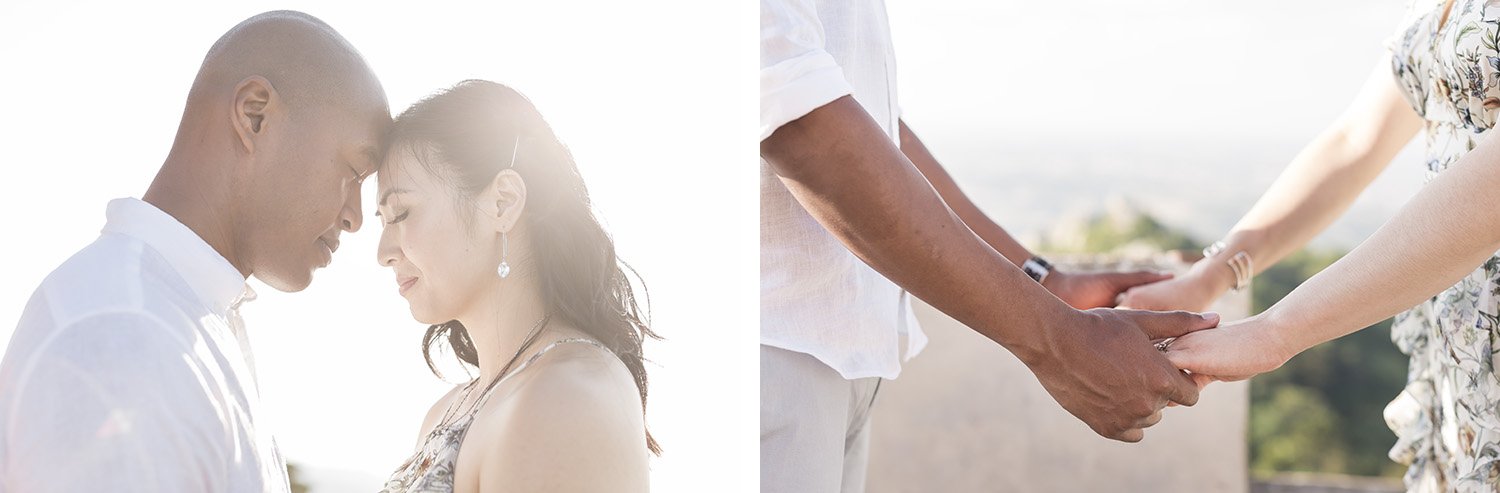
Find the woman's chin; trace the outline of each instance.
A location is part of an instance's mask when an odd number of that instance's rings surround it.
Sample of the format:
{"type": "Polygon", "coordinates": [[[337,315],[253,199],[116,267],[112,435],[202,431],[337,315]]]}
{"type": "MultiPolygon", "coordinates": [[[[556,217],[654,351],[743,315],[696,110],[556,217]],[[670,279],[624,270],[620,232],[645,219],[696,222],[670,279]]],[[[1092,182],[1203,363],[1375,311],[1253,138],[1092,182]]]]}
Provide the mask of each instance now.
{"type": "Polygon", "coordinates": [[[416,303],[409,303],[409,311],[413,318],[415,320],[422,324],[429,325],[434,325],[446,322],[452,319],[440,319],[441,317],[434,316],[429,311],[421,309],[416,303]]]}

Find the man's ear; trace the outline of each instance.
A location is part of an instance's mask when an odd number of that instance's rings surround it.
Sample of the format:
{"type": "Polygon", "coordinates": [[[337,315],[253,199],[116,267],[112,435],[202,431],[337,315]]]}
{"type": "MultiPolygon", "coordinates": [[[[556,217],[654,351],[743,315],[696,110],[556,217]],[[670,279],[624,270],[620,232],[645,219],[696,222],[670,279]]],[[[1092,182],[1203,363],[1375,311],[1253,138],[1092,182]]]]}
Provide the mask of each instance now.
{"type": "Polygon", "coordinates": [[[518,222],[525,208],[527,196],[526,184],[520,175],[514,170],[508,169],[499,172],[487,190],[487,202],[494,208],[489,210],[492,214],[493,221],[496,232],[507,233],[511,231],[518,222]]]}
{"type": "Polygon", "coordinates": [[[268,120],[266,116],[273,109],[276,98],[276,90],[266,78],[257,75],[248,77],[237,84],[234,89],[230,115],[232,128],[246,153],[254,153],[256,140],[266,129],[268,120]]]}

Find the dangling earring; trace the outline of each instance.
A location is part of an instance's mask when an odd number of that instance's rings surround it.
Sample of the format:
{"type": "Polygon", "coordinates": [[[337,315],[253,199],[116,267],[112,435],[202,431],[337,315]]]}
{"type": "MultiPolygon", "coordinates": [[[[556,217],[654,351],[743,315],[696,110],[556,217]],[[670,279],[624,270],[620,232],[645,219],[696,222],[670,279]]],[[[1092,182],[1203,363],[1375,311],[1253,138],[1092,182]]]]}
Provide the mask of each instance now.
{"type": "MultiPolygon", "coordinates": [[[[506,233],[502,231],[502,254],[501,261],[497,269],[497,273],[502,279],[507,278],[510,272],[510,267],[507,262],[508,240],[506,233]]],[[[519,134],[517,134],[514,141],[511,163],[506,167],[513,170],[519,146],[519,134]]],[[[497,214],[503,213],[504,209],[500,202],[501,201],[497,201],[497,214]]]]}
{"type": "Polygon", "coordinates": [[[497,269],[497,274],[502,278],[507,278],[510,273],[510,267],[507,262],[508,248],[508,239],[506,233],[502,232],[502,255],[500,263],[497,269]]]}

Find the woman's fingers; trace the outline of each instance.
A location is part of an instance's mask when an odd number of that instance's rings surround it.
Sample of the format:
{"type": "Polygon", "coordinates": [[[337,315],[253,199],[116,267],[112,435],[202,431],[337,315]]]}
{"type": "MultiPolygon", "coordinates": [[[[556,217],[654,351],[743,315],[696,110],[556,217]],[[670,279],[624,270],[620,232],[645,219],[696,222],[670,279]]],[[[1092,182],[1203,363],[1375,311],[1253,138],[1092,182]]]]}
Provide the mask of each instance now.
{"type": "Polygon", "coordinates": [[[1199,339],[1195,337],[1191,338],[1185,336],[1175,339],[1166,350],[1165,355],[1170,362],[1179,369],[1186,370],[1195,374],[1206,374],[1204,366],[1200,363],[1201,355],[1197,345],[1191,343],[1199,339]]]}
{"type": "Polygon", "coordinates": [[[1164,309],[1167,304],[1161,302],[1152,293],[1153,287],[1137,287],[1126,290],[1117,297],[1117,308],[1139,309],[1146,310],[1157,310],[1164,309]]]}
{"type": "Polygon", "coordinates": [[[1135,288],[1139,286],[1150,284],[1170,279],[1174,276],[1170,273],[1149,271],[1138,271],[1134,272],[1124,272],[1111,274],[1107,277],[1117,292],[1135,288]]]}
{"type": "Polygon", "coordinates": [[[1173,341],[1165,353],[1168,360],[1179,369],[1186,371],[1200,390],[1215,381],[1238,381],[1248,379],[1271,368],[1261,368],[1255,353],[1259,349],[1253,345],[1236,344],[1237,339],[1229,332],[1237,329],[1219,329],[1186,335],[1173,341]],[[1218,349],[1227,346],[1235,349],[1225,350],[1218,349]]]}

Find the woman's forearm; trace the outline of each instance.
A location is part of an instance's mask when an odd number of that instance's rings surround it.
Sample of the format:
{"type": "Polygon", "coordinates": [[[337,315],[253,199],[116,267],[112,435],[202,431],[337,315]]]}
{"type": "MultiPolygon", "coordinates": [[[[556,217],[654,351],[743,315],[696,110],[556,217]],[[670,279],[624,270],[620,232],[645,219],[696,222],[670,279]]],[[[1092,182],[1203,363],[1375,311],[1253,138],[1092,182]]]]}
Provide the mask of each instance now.
{"type": "MultiPolygon", "coordinates": [[[[1303,246],[1345,212],[1362,191],[1371,183],[1420,128],[1421,120],[1402,98],[1386,65],[1381,63],[1373,72],[1353,104],[1339,120],[1298,154],[1267,191],[1226,237],[1226,247],[1220,255],[1226,257],[1242,250],[1249,255],[1257,272],[1269,267],[1303,246]]],[[[1226,267],[1223,278],[1233,281],[1226,267]]]]}
{"type": "Polygon", "coordinates": [[[1264,314],[1281,332],[1280,336],[1295,352],[1355,331],[1403,311],[1458,281],[1500,249],[1500,169],[1500,141],[1489,138],[1429,184],[1392,219],[1352,252],[1300,286],[1264,314]]]}

